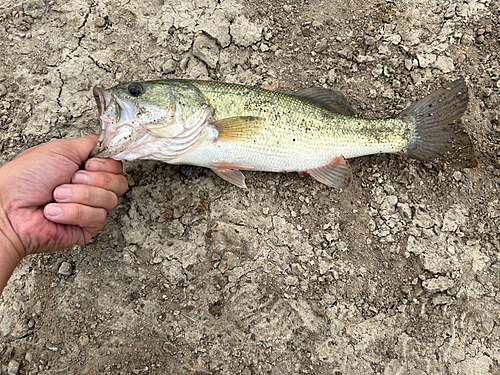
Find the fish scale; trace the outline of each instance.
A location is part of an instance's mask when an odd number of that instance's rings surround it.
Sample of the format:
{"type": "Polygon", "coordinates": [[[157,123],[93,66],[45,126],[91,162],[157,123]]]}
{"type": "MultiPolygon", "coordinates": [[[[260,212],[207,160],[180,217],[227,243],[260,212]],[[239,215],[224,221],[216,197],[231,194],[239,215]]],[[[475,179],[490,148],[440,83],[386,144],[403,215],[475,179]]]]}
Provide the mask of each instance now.
{"type": "MultiPolygon", "coordinates": [[[[215,110],[215,119],[237,116],[254,116],[264,118],[265,124],[256,142],[234,142],[226,144],[242,154],[240,158],[247,158],[256,153],[252,159],[266,158],[257,168],[265,168],[269,171],[276,172],[284,170],[291,171],[300,171],[321,166],[334,157],[341,155],[347,158],[382,152],[400,152],[406,143],[405,133],[409,128],[403,120],[374,120],[358,119],[354,121],[348,117],[334,113],[308,100],[276,92],[256,88],[252,89],[238,85],[198,81],[191,82],[204,94],[215,110]],[[289,160],[290,157],[298,157],[293,161],[289,160]],[[283,168],[282,162],[286,162],[286,168],[283,168]],[[273,163],[274,157],[280,160],[273,163]]],[[[188,155],[178,162],[190,163],[188,155]]]]}

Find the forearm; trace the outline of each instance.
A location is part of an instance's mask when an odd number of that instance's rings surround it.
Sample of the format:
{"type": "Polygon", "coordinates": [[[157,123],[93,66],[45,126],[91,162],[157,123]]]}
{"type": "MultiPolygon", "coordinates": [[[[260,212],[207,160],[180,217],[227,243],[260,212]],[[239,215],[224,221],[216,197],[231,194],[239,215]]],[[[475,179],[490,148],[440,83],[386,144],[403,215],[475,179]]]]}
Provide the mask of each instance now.
{"type": "Polygon", "coordinates": [[[2,234],[0,232],[0,294],[1,294],[11,275],[14,270],[21,260],[16,250],[8,247],[12,246],[9,241],[5,241],[5,237],[1,238],[2,234]]]}
{"type": "Polygon", "coordinates": [[[14,231],[12,229],[5,215],[0,210],[0,295],[12,273],[22,258],[21,254],[16,247],[22,246],[14,231]]]}

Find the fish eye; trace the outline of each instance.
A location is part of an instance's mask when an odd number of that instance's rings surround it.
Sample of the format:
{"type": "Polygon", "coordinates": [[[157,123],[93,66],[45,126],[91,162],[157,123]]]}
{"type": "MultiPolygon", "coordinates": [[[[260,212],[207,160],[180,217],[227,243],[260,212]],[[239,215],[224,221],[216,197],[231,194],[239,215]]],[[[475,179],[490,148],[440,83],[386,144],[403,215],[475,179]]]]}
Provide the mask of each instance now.
{"type": "Polygon", "coordinates": [[[144,91],[143,87],[140,84],[136,83],[131,83],[128,87],[128,92],[131,96],[136,97],[141,96],[144,91]]]}

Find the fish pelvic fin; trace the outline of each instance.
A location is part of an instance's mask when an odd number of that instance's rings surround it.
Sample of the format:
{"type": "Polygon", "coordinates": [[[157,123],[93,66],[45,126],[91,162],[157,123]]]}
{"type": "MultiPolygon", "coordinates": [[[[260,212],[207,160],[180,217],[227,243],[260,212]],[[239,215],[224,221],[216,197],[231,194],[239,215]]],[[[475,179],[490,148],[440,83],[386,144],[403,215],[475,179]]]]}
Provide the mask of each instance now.
{"type": "Polygon", "coordinates": [[[355,112],[351,105],[347,101],[341,92],[337,91],[332,91],[316,87],[309,87],[290,94],[291,95],[310,100],[333,112],[347,116],[354,116],[355,112]]]}
{"type": "Polygon", "coordinates": [[[259,132],[263,125],[262,118],[254,116],[237,116],[222,119],[212,122],[212,124],[217,130],[219,134],[215,140],[219,141],[244,140],[253,139],[259,132]]]}
{"type": "Polygon", "coordinates": [[[213,172],[226,181],[231,183],[241,188],[247,188],[246,184],[245,183],[245,177],[241,171],[234,169],[211,168],[213,172]]]}
{"type": "Polygon", "coordinates": [[[339,156],[334,159],[328,164],[324,166],[317,168],[304,171],[298,173],[301,174],[305,172],[320,182],[330,187],[335,188],[344,188],[348,186],[352,177],[352,172],[350,167],[346,159],[342,156],[339,156]]]}
{"type": "Polygon", "coordinates": [[[450,151],[455,152],[462,159],[470,161],[470,166],[477,164],[470,137],[454,122],[460,119],[467,108],[468,102],[468,96],[467,87],[463,78],[447,85],[422,99],[403,111],[398,117],[408,123],[410,127],[410,134],[407,147],[401,152],[410,157],[426,161],[442,156],[450,151]]]}

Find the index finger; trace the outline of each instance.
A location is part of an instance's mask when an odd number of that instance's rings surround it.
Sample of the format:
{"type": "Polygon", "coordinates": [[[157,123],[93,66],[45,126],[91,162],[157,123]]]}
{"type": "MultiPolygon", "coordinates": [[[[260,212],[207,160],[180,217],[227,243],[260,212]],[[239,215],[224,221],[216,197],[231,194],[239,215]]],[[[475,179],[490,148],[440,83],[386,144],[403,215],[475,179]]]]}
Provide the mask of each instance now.
{"type": "Polygon", "coordinates": [[[123,169],[122,162],[111,159],[90,158],[85,165],[85,170],[89,171],[106,172],[116,174],[121,174],[123,169]]]}

